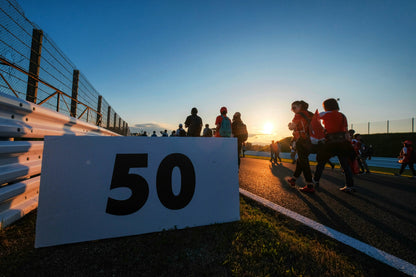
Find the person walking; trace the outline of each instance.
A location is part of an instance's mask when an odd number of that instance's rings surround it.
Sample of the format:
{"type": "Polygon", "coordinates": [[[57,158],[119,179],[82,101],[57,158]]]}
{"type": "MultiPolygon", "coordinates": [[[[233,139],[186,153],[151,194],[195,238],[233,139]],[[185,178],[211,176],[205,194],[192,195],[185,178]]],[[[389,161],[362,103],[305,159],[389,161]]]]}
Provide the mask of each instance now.
{"type": "Polygon", "coordinates": [[[221,107],[219,116],[217,116],[215,124],[216,124],[216,129],[215,136],[218,137],[231,137],[232,132],[231,121],[227,116],[227,112],[228,112],[226,107],[221,107]]]}
{"type": "Polygon", "coordinates": [[[414,168],[414,164],[416,161],[416,155],[415,151],[413,147],[413,143],[411,141],[407,140],[403,143],[404,145],[399,156],[399,163],[401,163],[401,167],[399,173],[395,173],[395,176],[400,176],[403,172],[407,165],[412,172],[413,176],[412,178],[416,178],[416,173],[414,168]]]}
{"type": "Polygon", "coordinates": [[[191,111],[191,115],[189,115],[186,119],[185,124],[185,128],[189,128],[188,129],[187,135],[193,137],[199,137],[203,126],[201,116],[200,118],[197,114],[198,112],[197,108],[193,107],[191,111]]]}
{"type": "Polygon", "coordinates": [[[238,160],[238,167],[240,167],[241,160],[240,156],[243,143],[247,140],[248,136],[247,128],[245,124],[243,122],[241,118],[241,114],[240,112],[236,112],[233,116],[232,125],[232,135],[237,138],[237,142],[238,160]]]}
{"type": "Polygon", "coordinates": [[[270,161],[272,164],[275,159],[275,143],[273,139],[270,145],[270,161]]]}
{"type": "Polygon", "coordinates": [[[354,157],[354,150],[349,138],[347,119],[344,114],[339,112],[339,106],[337,100],[333,98],[323,101],[323,107],[325,111],[319,114],[320,119],[321,119],[326,130],[326,141],[317,153],[317,160],[318,164],[315,171],[314,180],[315,186],[319,188],[319,181],[322,175],[325,165],[330,158],[334,156],[337,156],[345,175],[346,183],[344,187],[340,188],[341,191],[346,192],[351,192],[355,191],[352,169],[349,163],[354,157]]]}
{"type": "Polygon", "coordinates": [[[209,124],[205,124],[205,127],[203,131],[203,137],[212,137],[213,135],[211,128],[209,128],[209,124]]]}
{"type": "Polygon", "coordinates": [[[293,131],[294,140],[296,143],[296,148],[298,155],[296,162],[296,168],[294,173],[292,177],[285,179],[292,187],[296,186],[296,181],[302,173],[305,179],[306,185],[300,191],[307,192],[314,192],[314,188],[312,180],[312,175],[309,163],[308,157],[310,153],[311,144],[309,136],[309,124],[307,119],[311,120],[313,113],[309,112],[308,109],[309,105],[302,100],[300,101],[296,101],[292,103],[291,108],[295,115],[292,121],[288,125],[289,130],[293,131]]]}

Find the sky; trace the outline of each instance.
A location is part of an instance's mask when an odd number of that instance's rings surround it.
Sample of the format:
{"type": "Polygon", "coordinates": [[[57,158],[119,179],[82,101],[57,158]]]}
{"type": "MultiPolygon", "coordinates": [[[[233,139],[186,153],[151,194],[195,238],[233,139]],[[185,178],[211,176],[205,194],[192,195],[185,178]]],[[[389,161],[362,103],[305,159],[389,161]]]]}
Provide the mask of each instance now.
{"type": "Polygon", "coordinates": [[[221,107],[226,105],[230,116],[239,111],[250,135],[249,142],[264,143],[292,135],[286,125],[294,118],[290,109],[292,101],[301,100],[308,102],[311,111],[322,110],[322,102],[328,98],[339,98],[340,109],[347,117],[350,124],[415,118],[416,111],[416,1],[312,1],[266,1],[260,0],[222,1],[194,1],[78,0],[65,1],[47,0],[17,0],[30,20],[40,26],[85,76],[95,88],[130,126],[149,131],[166,129],[174,131],[179,123],[183,123],[193,107],[197,107],[204,124],[208,123],[212,128],[221,107]]]}

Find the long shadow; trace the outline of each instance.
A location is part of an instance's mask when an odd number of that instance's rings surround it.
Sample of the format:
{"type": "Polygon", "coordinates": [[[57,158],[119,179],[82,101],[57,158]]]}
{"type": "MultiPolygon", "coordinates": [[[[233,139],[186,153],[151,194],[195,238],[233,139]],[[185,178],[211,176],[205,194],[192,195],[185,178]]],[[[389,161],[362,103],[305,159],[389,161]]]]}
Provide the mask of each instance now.
{"type": "MultiPolygon", "coordinates": [[[[390,209],[389,211],[388,209],[388,213],[393,215],[398,218],[404,221],[409,222],[414,225],[416,230],[416,220],[413,219],[405,216],[402,214],[398,212],[395,212],[390,209]]],[[[372,205],[381,210],[385,210],[386,212],[386,207],[379,204],[367,198],[363,197],[359,194],[355,194],[355,198],[356,197],[372,205]]],[[[396,204],[395,205],[396,207],[396,204]]]]}
{"type": "MultiPolygon", "coordinates": [[[[383,202],[401,209],[407,211],[408,211],[409,207],[403,205],[398,202],[394,202],[390,199],[380,194],[366,188],[362,186],[357,186],[357,189],[359,193],[370,197],[372,198],[376,198],[383,202]]],[[[325,176],[325,179],[331,182],[332,183],[339,183],[338,179],[332,176],[325,176]]],[[[355,194],[353,195],[357,195],[359,194],[355,194]]]]}
{"type": "MultiPolygon", "coordinates": [[[[367,215],[361,210],[353,206],[345,200],[340,198],[336,196],[330,192],[322,188],[321,192],[325,194],[344,206],[345,207],[352,212],[358,217],[362,218],[366,222],[370,223],[377,227],[377,229],[381,230],[386,233],[387,233],[393,238],[400,242],[404,245],[406,245],[408,249],[416,249],[416,241],[411,240],[404,237],[399,233],[392,227],[378,221],[372,217],[367,215]]],[[[353,194],[348,194],[353,197],[357,197],[353,194]]]]}
{"type": "MultiPolygon", "coordinates": [[[[364,180],[370,182],[375,183],[380,186],[388,187],[404,191],[404,192],[415,193],[415,184],[410,184],[412,183],[407,184],[401,181],[398,185],[396,182],[392,183],[387,181],[386,178],[396,178],[398,177],[386,176],[381,176],[373,174],[368,175],[358,176],[357,175],[356,179],[360,180],[364,180]]],[[[401,180],[396,180],[399,181],[401,180]]]]}
{"type": "Polygon", "coordinates": [[[269,167],[273,175],[278,178],[280,182],[283,185],[280,187],[286,191],[292,192],[294,191],[292,187],[286,182],[285,178],[288,176],[292,176],[294,171],[288,168],[283,165],[278,165],[273,163],[269,165],[269,167]]]}
{"type": "MultiPolygon", "coordinates": [[[[346,225],[342,218],[338,215],[316,194],[308,194],[308,198],[309,197],[313,199],[325,210],[327,214],[323,212],[312,203],[303,193],[298,190],[293,188],[286,182],[285,177],[282,177],[282,175],[287,176],[292,176],[294,171],[281,165],[273,164],[269,166],[273,175],[280,179],[283,184],[282,188],[295,194],[299,199],[303,201],[321,224],[330,225],[332,228],[337,229],[343,228],[345,230],[346,225]]],[[[356,235],[354,236],[359,237],[359,234],[355,232],[352,228],[348,227],[348,233],[356,235]]]]}

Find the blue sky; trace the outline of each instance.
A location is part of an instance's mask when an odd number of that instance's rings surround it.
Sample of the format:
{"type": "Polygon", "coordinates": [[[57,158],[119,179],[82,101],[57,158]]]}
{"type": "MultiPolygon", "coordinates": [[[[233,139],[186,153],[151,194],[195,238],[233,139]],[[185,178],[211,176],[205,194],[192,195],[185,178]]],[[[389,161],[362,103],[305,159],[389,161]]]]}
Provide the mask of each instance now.
{"type": "Polygon", "coordinates": [[[18,0],[28,18],[44,30],[130,126],[149,124],[151,130],[156,127],[174,129],[189,115],[192,107],[197,107],[204,122],[213,126],[221,106],[227,106],[231,115],[238,110],[247,125],[253,142],[265,142],[291,135],[286,125],[293,116],[290,110],[291,102],[302,99],[309,103],[312,110],[321,109],[321,102],[329,97],[340,98],[341,111],[346,114],[350,123],[392,120],[416,117],[416,1],[150,1],[116,0],[88,1],[18,0]],[[274,128],[265,135],[264,125],[269,122],[274,128]]]}

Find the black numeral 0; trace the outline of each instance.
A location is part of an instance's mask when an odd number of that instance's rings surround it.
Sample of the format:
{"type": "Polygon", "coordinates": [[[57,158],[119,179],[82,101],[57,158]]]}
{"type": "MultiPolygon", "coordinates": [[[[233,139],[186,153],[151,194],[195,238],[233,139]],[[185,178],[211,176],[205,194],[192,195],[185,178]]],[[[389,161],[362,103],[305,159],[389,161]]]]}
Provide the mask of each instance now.
{"type": "Polygon", "coordinates": [[[146,203],[149,193],[149,188],[148,184],[144,178],[136,174],[129,174],[130,167],[131,168],[147,167],[148,161],[148,154],[117,154],[116,157],[110,189],[125,187],[129,188],[131,191],[131,197],[125,200],[117,200],[112,198],[108,198],[106,212],[113,215],[127,215],[137,211],[146,203]]]}
{"type": "Polygon", "coordinates": [[[157,191],[159,199],[164,206],[169,209],[176,210],[181,209],[188,205],[192,199],[195,189],[196,178],[195,177],[195,171],[191,160],[183,154],[175,153],[176,154],[171,154],[164,158],[158,169],[156,181],[157,191]],[[175,196],[172,190],[172,172],[175,167],[179,167],[181,174],[181,189],[179,195],[175,196]]]}

